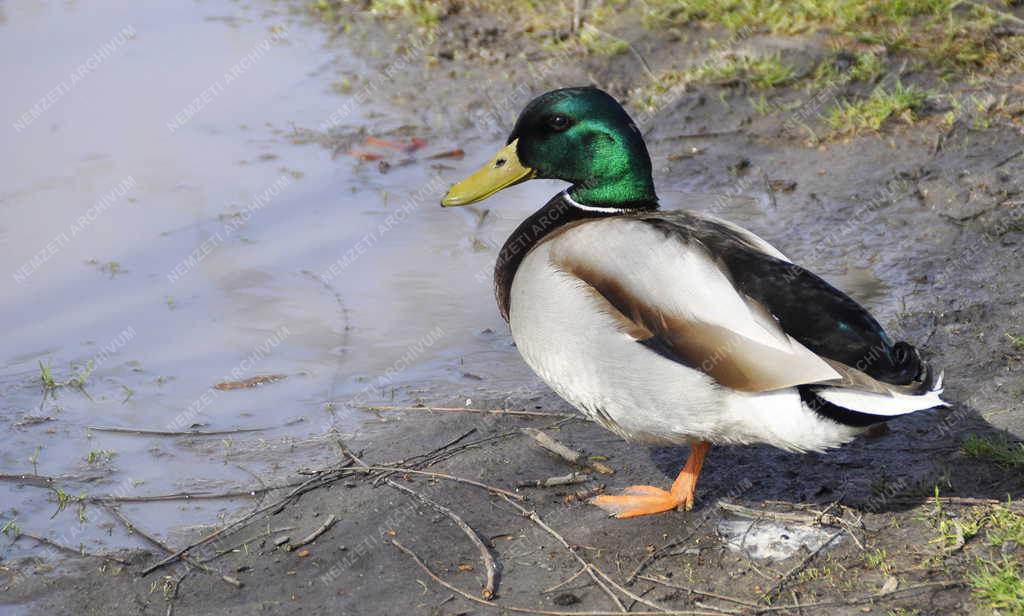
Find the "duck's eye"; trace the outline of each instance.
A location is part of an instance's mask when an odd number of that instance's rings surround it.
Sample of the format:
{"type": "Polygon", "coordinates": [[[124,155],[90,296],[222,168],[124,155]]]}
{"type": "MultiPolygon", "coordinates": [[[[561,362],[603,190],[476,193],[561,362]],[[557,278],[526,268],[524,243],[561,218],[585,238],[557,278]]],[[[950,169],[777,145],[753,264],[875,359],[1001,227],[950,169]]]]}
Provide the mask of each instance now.
{"type": "Polygon", "coordinates": [[[547,120],[547,124],[556,131],[562,131],[566,129],[570,126],[570,121],[567,116],[559,114],[548,116],[547,120]]]}

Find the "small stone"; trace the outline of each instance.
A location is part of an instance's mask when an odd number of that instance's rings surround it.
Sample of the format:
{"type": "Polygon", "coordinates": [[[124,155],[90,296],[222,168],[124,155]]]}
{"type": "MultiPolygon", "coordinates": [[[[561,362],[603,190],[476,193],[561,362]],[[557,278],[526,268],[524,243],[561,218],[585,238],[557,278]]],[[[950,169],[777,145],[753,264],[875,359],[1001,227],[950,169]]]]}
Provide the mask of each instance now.
{"type": "Polygon", "coordinates": [[[579,597],[574,594],[570,593],[564,593],[554,597],[553,601],[555,605],[564,607],[573,605],[579,603],[580,601],[579,597]]]}
{"type": "Polygon", "coordinates": [[[898,588],[899,584],[898,579],[894,576],[888,576],[885,581],[880,591],[881,594],[887,594],[893,592],[898,588]]]}
{"type": "Polygon", "coordinates": [[[302,549],[297,552],[297,556],[300,557],[307,557],[310,555],[310,551],[307,549],[302,549]]]}

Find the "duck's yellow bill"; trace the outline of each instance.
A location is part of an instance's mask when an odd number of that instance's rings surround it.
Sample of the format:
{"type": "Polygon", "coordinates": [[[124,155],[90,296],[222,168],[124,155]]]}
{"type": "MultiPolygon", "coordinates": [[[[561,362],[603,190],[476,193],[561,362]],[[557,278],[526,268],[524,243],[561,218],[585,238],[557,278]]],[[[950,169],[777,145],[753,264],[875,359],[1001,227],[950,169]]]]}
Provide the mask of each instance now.
{"type": "Polygon", "coordinates": [[[532,178],[535,173],[533,169],[523,166],[518,158],[516,146],[518,138],[503,148],[488,162],[470,176],[452,186],[440,203],[445,207],[468,205],[482,200],[505,188],[532,178]]]}

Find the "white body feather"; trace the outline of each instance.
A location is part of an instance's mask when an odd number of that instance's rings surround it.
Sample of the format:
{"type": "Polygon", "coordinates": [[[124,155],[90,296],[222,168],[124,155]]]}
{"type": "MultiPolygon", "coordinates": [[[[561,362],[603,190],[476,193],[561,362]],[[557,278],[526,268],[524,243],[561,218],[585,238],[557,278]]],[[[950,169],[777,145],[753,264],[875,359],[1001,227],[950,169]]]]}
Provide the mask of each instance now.
{"type": "MultiPolygon", "coordinates": [[[[717,443],[766,443],[786,450],[819,450],[844,444],[864,430],[824,418],[803,404],[794,385],[762,393],[741,392],[719,385],[711,376],[649,350],[623,329],[588,283],[557,266],[566,252],[604,267],[603,274],[610,275],[630,293],[644,293],[667,311],[739,333],[742,341],[767,353],[768,369],[788,368],[811,383],[836,376],[825,362],[752,310],[705,254],[633,220],[617,218],[585,223],[534,247],[518,268],[511,288],[510,323],[513,337],[526,363],[564,399],[603,426],[629,440],[663,444],[702,440],[717,443]]],[[[892,396],[832,388],[819,395],[843,407],[886,416],[942,405],[938,390],[923,396],[892,396]]],[[[743,231],[768,248],[762,251],[781,257],[781,253],[756,236],[743,231]]],[[[722,350],[723,358],[731,352],[744,352],[743,348],[722,350]]]]}

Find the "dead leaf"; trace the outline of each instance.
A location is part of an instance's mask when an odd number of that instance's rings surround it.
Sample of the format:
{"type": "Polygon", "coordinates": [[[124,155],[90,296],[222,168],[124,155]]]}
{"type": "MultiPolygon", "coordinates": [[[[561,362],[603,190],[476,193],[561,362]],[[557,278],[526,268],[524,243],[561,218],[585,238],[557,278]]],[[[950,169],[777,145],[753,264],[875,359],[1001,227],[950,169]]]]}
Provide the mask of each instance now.
{"type": "Polygon", "coordinates": [[[400,142],[391,140],[387,140],[369,136],[365,139],[365,144],[369,146],[381,147],[398,151],[404,151],[407,146],[404,145],[400,142]]]}
{"type": "Polygon", "coordinates": [[[382,155],[362,150],[353,149],[349,151],[349,155],[353,156],[361,160],[366,161],[375,161],[383,159],[382,155]]]}
{"type": "Polygon", "coordinates": [[[434,159],[453,158],[460,159],[464,157],[465,153],[462,148],[456,148],[451,150],[450,150],[431,155],[426,158],[429,159],[434,159]]]}

